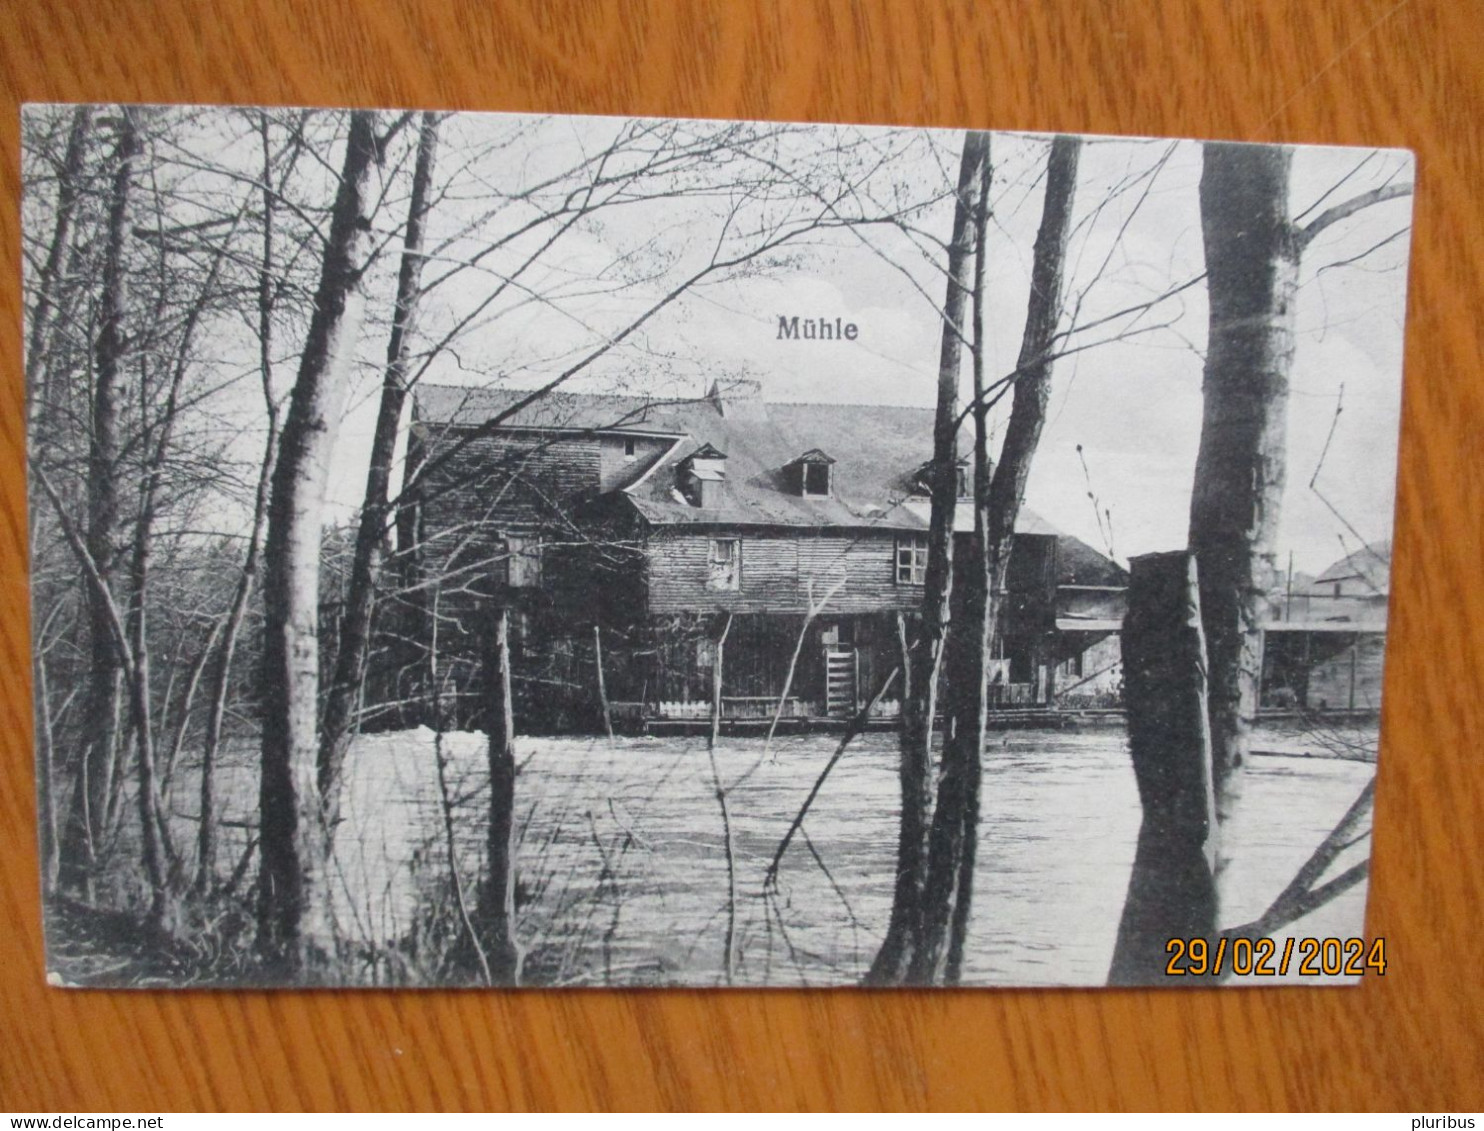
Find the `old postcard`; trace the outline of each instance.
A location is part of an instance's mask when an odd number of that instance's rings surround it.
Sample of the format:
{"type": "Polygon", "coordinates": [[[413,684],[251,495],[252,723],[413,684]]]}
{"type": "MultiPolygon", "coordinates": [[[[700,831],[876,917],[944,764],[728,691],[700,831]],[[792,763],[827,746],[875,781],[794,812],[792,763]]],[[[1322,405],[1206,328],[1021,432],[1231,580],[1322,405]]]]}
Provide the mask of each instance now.
{"type": "Polygon", "coordinates": [[[23,123],[25,327],[40,864],[51,981],[63,986],[1246,985],[1349,982],[1385,974],[1387,954],[1363,923],[1386,632],[1413,164],[1408,152],[879,127],[452,113],[109,105],[27,107],[23,123]]]}

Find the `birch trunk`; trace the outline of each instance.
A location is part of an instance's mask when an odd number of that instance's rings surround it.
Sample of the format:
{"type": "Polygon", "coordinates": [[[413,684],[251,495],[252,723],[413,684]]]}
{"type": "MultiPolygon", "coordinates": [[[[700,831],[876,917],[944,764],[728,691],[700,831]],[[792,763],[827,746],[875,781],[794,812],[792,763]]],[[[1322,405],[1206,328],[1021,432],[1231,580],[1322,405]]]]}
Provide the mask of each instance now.
{"type": "Polygon", "coordinates": [[[1294,330],[1300,239],[1288,216],[1291,151],[1286,148],[1213,143],[1205,145],[1200,200],[1210,308],[1209,344],[1204,372],[1204,409],[1190,514],[1189,545],[1197,557],[1201,607],[1209,665],[1209,714],[1218,819],[1227,820],[1237,803],[1260,680],[1260,624],[1265,588],[1274,571],[1274,545],[1285,481],[1289,375],[1295,347],[1294,330]]]}
{"type": "Polygon", "coordinates": [[[438,115],[428,112],[422,118],[383,385],[343,615],[335,670],[326,696],[318,772],[320,791],[327,800],[331,833],[337,816],[333,800],[337,795],[336,785],[354,732],[354,719],[369,654],[375,596],[389,531],[389,489],[398,430],[406,399],[411,337],[414,329],[421,286],[425,219],[436,154],[438,115]]]}
{"type": "Polygon", "coordinates": [[[311,320],[282,433],[271,488],[264,559],[266,615],[263,650],[263,728],[260,791],[260,875],[258,899],[258,945],[266,961],[290,976],[312,977],[333,955],[333,935],[326,878],[326,830],[318,783],[318,600],[322,507],[327,473],[363,307],[361,285],[371,254],[372,171],[378,156],[374,112],[351,113],[347,144],[311,320]]]}

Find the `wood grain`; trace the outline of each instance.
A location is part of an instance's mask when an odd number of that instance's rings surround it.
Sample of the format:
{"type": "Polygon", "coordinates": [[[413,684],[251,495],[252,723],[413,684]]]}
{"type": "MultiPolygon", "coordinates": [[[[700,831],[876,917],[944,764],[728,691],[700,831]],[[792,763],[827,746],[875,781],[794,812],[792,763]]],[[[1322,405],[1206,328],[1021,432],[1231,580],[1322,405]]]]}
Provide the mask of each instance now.
{"type": "Polygon", "coordinates": [[[1484,1105],[1484,971],[1480,967],[1484,861],[1484,585],[1481,298],[1484,17],[1475,5],[1424,0],[1113,4],[1098,0],[1014,4],[636,3],[199,3],[10,0],[0,15],[0,236],[0,500],[0,661],[6,674],[0,698],[0,1108],[54,1110],[245,1108],[1008,1107],[1477,1109],[1484,1105]],[[24,100],[275,102],[832,120],[1410,146],[1420,157],[1392,615],[1370,932],[1389,938],[1391,968],[1357,989],[1127,992],[112,993],[45,988],[33,834],[18,249],[18,102],[24,100]]]}

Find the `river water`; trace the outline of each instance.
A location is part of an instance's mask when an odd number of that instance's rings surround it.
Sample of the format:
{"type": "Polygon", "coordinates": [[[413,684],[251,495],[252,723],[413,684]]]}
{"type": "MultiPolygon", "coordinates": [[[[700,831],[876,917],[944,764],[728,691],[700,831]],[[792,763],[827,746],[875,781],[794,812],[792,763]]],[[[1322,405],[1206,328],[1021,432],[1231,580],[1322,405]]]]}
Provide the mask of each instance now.
{"type": "MultiPolygon", "coordinates": [[[[723,823],[703,738],[520,739],[519,936],[542,980],[563,984],[717,984],[724,981],[729,892],[723,823]]],[[[986,753],[980,847],[964,981],[988,985],[1097,985],[1106,979],[1141,817],[1122,730],[1079,732],[1018,731],[996,735],[986,753]]],[[[857,982],[886,929],[895,853],[898,792],[896,736],[870,733],[857,739],[829,777],[780,866],[777,885],[765,891],[764,877],[778,844],[835,746],[834,735],[779,737],[765,756],[761,739],[724,738],[716,754],[727,802],[736,875],[734,980],[739,984],[812,985],[857,982]]],[[[440,791],[433,734],[421,730],[362,737],[350,760],[342,830],[337,838],[337,910],[343,930],[372,947],[404,951],[432,908],[453,909],[442,796],[448,797],[461,880],[468,901],[482,865],[481,822],[487,784],[483,738],[474,734],[444,735],[445,790],[440,791]]],[[[1263,911],[1341,816],[1374,772],[1367,762],[1301,755],[1304,745],[1282,735],[1254,744],[1287,752],[1252,759],[1241,806],[1225,834],[1233,856],[1223,916],[1231,923],[1248,921],[1263,911]]],[[[1296,936],[1360,935],[1364,924],[1363,884],[1290,928],[1296,936]]],[[[1364,857],[1368,838],[1336,862],[1335,872],[1364,857]]]]}

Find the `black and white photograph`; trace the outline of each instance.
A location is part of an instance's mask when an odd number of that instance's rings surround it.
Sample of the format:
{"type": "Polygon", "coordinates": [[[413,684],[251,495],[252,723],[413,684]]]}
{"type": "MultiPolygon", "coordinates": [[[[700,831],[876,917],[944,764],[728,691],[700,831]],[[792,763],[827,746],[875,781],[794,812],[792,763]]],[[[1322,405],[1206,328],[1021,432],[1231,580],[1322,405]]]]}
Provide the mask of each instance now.
{"type": "Polygon", "coordinates": [[[22,239],[38,855],[50,983],[70,987],[1226,986],[1354,984],[1388,962],[1365,925],[1386,639],[1414,164],[1409,151],[859,125],[277,107],[31,104],[21,119],[22,239]]]}

